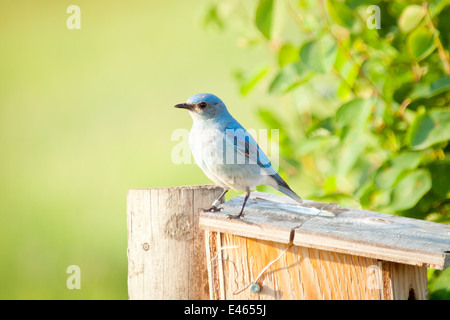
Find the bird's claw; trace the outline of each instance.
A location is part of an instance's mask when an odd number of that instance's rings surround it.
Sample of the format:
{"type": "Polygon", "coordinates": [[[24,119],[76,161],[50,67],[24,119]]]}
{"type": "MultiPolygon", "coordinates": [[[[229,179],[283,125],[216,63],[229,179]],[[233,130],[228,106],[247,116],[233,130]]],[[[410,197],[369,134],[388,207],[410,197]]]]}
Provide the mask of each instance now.
{"type": "Polygon", "coordinates": [[[207,209],[201,209],[205,212],[219,212],[223,210],[223,207],[219,207],[213,206],[207,209]]]}
{"type": "Polygon", "coordinates": [[[244,219],[244,215],[241,213],[240,213],[236,215],[228,214],[227,217],[229,219],[242,219],[240,220],[244,219]]]}

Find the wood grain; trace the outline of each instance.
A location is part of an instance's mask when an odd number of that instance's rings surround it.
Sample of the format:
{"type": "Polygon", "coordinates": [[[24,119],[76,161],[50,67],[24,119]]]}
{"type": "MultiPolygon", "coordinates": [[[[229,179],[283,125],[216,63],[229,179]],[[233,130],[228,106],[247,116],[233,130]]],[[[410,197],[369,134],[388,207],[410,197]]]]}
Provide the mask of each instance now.
{"type": "Polygon", "coordinates": [[[130,190],[127,196],[128,256],[128,290],[130,299],[208,299],[209,295],[204,234],[198,228],[198,209],[208,207],[222,192],[221,188],[214,186],[190,186],[184,187],[161,188],[130,190]]]}
{"type": "Polygon", "coordinates": [[[223,204],[224,210],[218,213],[201,213],[200,222],[201,227],[209,230],[282,243],[288,243],[293,240],[294,245],[394,262],[419,266],[426,266],[437,269],[444,269],[450,265],[450,226],[443,224],[368,211],[358,209],[344,208],[328,204],[305,200],[301,206],[287,197],[257,192],[253,192],[246,206],[244,220],[230,220],[225,217],[229,214],[234,214],[239,211],[243,200],[242,196],[236,197],[223,204]],[[320,208],[324,208],[319,216],[320,208]]]}
{"type": "Polygon", "coordinates": [[[237,299],[252,300],[333,300],[426,299],[426,267],[413,266],[383,261],[375,259],[298,246],[210,231],[206,231],[210,247],[215,247],[214,259],[208,261],[210,271],[215,270],[214,276],[210,275],[212,286],[211,299],[233,300],[237,299]],[[250,285],[256,281],[262,289],[259,293],[253,293],[250,289],[250,285]],[[261,271],[270,264],[269,268],[261,275],[261,271]]]}

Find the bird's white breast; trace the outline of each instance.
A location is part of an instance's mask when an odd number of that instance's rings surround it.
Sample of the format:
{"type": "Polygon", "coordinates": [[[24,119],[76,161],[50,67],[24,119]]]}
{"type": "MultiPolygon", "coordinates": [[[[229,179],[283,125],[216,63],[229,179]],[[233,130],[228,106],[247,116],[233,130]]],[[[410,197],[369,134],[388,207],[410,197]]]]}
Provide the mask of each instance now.
{"type": "Polygon", "coordinates": [[[227,189],[231,189],[242,190],[247,188],[251,188],[264,183],[267,176],[260,176],[260,167],[256,164],[248,164],[234,163],[235,157],[235,151],[233,141],[228,141],[223,130],[213,127],[196,126],[195,123],[189,134],[189,142],[193,156],[197,164],[209,178],[218,185],[227,189]],[[227,155],[230,151],[231,153],[227,158],[227,155]]]}
{"type": "Polygon", "coordinates": [[[223,164],[222,157],[223,142],[224,134],[218,129],[213,127],[211,128],[199,128],[194,125],[189,134],[189,141],[191,150],[196,163],[210,179],[220,186],[227,188],[229,187],[225,181],[219,177],[216,173],[223,164]]]}

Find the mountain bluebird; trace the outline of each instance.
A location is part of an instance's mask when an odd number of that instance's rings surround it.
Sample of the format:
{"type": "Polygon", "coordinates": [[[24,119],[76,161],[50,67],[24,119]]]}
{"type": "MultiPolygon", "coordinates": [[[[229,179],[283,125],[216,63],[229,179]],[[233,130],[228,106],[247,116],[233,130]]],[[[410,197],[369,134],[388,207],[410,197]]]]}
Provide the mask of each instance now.
{"type": "Polygon", "coordinates": [[[253,138],[231,115],[222,101],[213,94],[201,93],[191,97],[184,103],[175,105],[176,108],[183,108],[188,110],[193,120],[193,125],[189,135],[189,144],[196,163],[213,182],[225,190],[219,198],[213,202],[212,207],[204,211],[219,212],[220,200],[229,189],[245,191],[245,198],[240,212],[236,215],[229,215],[228,218],[243,218],[243,211],[251,190],[260,185],[268,185],[285,194],[301,204],[302,200],[287,184],[273,168],[268,158],[253,138]]]}

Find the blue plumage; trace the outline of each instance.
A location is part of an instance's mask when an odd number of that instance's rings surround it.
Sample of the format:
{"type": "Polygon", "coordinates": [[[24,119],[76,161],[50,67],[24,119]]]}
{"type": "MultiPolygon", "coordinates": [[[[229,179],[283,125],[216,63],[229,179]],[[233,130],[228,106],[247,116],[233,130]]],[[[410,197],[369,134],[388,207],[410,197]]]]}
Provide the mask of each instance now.
{"type": "Polygon", "coordinates": [[[229,189],[240,190],[245,190],[245,198],[241,211],[234,218],[242,218],[245,205],[252,189],[259,185],[268,185],[287,195],[301,204],[302,199],[294,192],[273,168],[268,158],[253,138],[231,115],[224,104],[219,98],[212,94],[202,93],[190,97],[186,103],[179,104],[174,107],[188,109],[193,121],[193,125],[189,135],[189,141],[192,153],[196,162],[208,177],[218,185],[224,188],[224,193],[213,204],[209,211],[218,211],[219,201],[229,189]]]}

